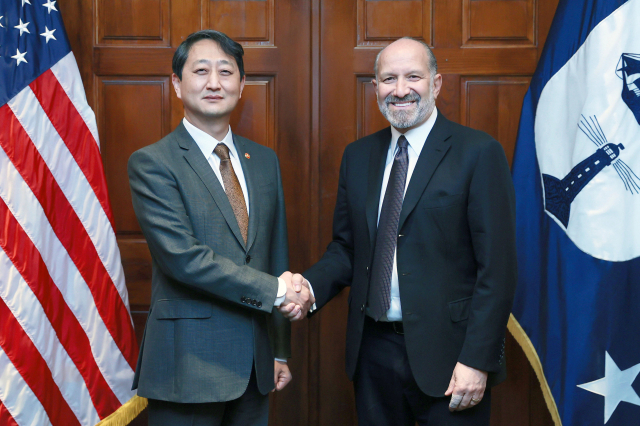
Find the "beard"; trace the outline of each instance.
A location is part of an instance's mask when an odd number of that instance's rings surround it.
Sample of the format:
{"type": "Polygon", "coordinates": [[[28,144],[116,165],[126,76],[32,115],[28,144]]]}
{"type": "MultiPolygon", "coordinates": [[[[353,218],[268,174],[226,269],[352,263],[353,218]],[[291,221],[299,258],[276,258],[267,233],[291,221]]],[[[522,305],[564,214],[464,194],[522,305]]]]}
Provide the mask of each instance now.
{"type": "Polygon", "coordinates": [[[435,98],[433,95],[433,83],[430,92],[426,100],[422,100],[421,96],[414,92],[410,92],[409,94],[402,98],[389,94],[382,102],[378,101],[378,105],[381,112],[391,125],[397,129],[402,129],[411,128],[425,121],[433,111],[435,107],[435,98]],[[392,103],[413,102],[416,101],[416,107],[411,110],[396,110],[392,111],[388,105],[392,103]]]}

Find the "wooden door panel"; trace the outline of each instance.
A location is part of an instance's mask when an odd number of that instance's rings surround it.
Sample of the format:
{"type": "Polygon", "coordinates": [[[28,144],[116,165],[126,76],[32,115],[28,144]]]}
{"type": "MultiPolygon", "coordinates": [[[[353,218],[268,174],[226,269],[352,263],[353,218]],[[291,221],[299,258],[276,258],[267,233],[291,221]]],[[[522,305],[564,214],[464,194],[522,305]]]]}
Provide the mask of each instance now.
{"type": "Polygon", "coordinates": [[[404,36],[408,36],[424,40],[427,44],[431,44],[432,38],[431,30],[432,26],[432,0],[393,0],[389,1],[371,0],[358,0],[357,18],[358,22],[358,46],[384,46],[396,39],[404,36]]]}
{"type": "Polygon", "coordinates": [[[96,5],[97,15],[97,44],[134,45],[169,45],[169,39],[170,21],[169,16],[170,0],[99,0],[96,5]]]}
{"type": "Polygon", "coordinates": [[[460,82],[461,80],[460,75],[454,74],[444,74],[442,77],[443,82],[441,88],[440,94],[437,99],[436,106],[443,115],[449,119],[458,123],[463,124],[463,123],[460,119],[460,98],[460,82]]]}
{"type": "Polygon", "coordinates": [[[520,47],[536,47],[535,38],[536,0],[463,0],[463,45],[469,47],[505,46],[520,47]]]}
{"type": "Polygon", "coordinates": [[[510,164],[512,159],[516,141],[521,105],[529,85],[530,78],[525,76],[521,77],[465,77],[461,79],[461,91],[462,95],[461,104],[461,122],[465,125],[488,133],[502,144],[510,164]]]}
{"type": "Polygon", "coordinates": [[[277,151],[276,124],[275,113],[276,115],[275,98],[275,76],[258,76],[252,75],[247,78],[242,97],[231,118],[231,127],[236,133],[256,142],[269,147],[277,151]]]}
{"type": "Polygon", "coordinates": [[[102,156],[112,208],[114,212],[116,235],[129,234],[142,235],[131,204],[131,197],[126,169],[129,156],[135,151],[160,139],[168,132],[169,104],[169,77],[151,78],[129,77],[110,77],[106,78],[96,77],[98,106],[97,113],[102,156]]]}
{"type": "Polygon", "coordinates": [[[273,0],[202,0],[203,14],[204,19],[203,28],[212,28],[223,32],[233,39],[245,45],[274,45],[274,10],[275,4],[273,0]]]}
{"type": "Polygon", "coordinates": [[[381,113],[378,106],[374,88],[372,82],[373,74],[366,76],[358,76],[356,84],[357,86],[357,121],[358,125],[357,132],[357,139],[378,131],[390,125],[381,113]]]}

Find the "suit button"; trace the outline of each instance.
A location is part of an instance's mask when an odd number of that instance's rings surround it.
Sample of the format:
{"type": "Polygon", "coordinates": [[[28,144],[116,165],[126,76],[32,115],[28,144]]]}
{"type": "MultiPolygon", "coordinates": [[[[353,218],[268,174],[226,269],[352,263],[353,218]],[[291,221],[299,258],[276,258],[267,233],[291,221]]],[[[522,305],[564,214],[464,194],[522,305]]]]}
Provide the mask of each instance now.
{"type": "Polygon", "coordinates": [[[258,301],[256,306],[259,308],[263,307],[262,306],[262,302],[258,301]]]}
{"type": "Polygon", "coordinates": [[[365,311],[365,307],[364,303],[361,307],[361,312],[364,312],[365,311]]]}
{"type": "Polygon", "coordinates": [[[253,299],[252,298],[251,303],[254,307],[255,306],[257,305],[257,301],[253,299]]]}
{"type": "Polygon", "coordinates": [[[246,303],[246,299],[243,295],[240,300],[241,300],[242,303],[246,303]]]}
{"type": "Polygon", "coordinates": [[[251,260],[251,256],[249,255],[247,255],[246,258],[246,263],[248,264],[251,260]]]}

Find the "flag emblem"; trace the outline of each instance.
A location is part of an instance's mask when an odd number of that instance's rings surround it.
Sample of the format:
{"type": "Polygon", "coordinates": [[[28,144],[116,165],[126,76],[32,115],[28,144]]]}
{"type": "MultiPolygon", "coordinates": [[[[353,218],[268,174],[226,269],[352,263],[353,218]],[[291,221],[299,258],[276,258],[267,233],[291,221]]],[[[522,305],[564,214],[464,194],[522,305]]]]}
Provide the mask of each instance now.
{"type": "Polygon", "coordinates": [[[640,214],[640,87],[640,55],[627,52],[640,52],[640,30],[625,24],[627,17],[618,11],[607,18],[608,24],[596,26],[577,50],[547,83],[540,96],[535,126],[535,141],[543,191],[542,196],[546,213],[565,231],[570,239],[584,252],[596,258],[609,261],[626,261],[640,256],[640,226],[635,225],[640,214]]]}
{"type": "Polygon", "coordinates": [[[607,139],[595,116],[588,120],[583,116],[579,128],[598,148],[595,153],[588,157],[573,168],[566,177],[560,180],[550,175],[542,174],[545,194],[545,209],[557,219],[566,229],[569,220],[571,203],[584,187],[606,167],[612,165],[627,190],[632,194],[640,194],[640,179],[634,172],[620,157],[621,151],[625,149],[623,144],[607,143],[607,139]]]}

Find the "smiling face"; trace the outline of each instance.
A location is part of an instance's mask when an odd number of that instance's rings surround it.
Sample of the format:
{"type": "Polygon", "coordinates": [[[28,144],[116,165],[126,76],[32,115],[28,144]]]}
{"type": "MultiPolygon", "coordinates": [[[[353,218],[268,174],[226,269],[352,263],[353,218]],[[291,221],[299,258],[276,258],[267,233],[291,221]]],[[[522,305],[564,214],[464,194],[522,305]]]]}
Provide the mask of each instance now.
{"type": "Polygon", "coordinates": [[[192,45],[182,71],[182,80],[174,73],[171,78],[178,98],[182,100],[186,118],[197,127],[203,129],[215,122],[226,121],[228,125],[230,115],[240,99],[245,82],[244,77],[240,78],[240,72],[234,58],[224,52],[216,42],[205,38],[192,45]]]}
{"type": "Polygon", "coordinates": [[[435,101],[440,91],[442,80],[440,73],[432,76],[429,67],[429,58],[425,46],[413,40],[401,39],[389,45],[382,51],[378,61],[378,71],[376,79],[372,81],[375,89],[379,107],[382,113],[392,126],[401,131],[405,131],[416,127],[424,123],[431,115],[435,107],[435,101]]]}

